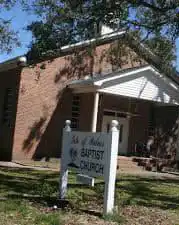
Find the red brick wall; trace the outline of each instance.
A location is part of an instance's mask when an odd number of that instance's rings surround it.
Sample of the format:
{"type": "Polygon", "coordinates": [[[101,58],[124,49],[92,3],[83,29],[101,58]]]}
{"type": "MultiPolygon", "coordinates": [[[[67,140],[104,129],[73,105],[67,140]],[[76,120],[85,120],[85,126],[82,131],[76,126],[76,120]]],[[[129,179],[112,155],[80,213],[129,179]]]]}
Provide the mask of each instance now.
{"type": "Polygon", "coordinates": [[[13,159],[26,159],[39,158],[60,155],[60,150],[61,130],[64,124],[64,120],[70,117],[71,104],[70,101],[71,94],[65,88],[68,80],[67,76],[58,73],[65,63],[65,58],[58,58],[50,62],[46,62],[46,69],[39,69],[41,63],[31,68],[24,68],[21,74],[21,80],[19,96],[17,116],[15,131],[13,154],[13,159]]]}
{"type": "MultiPolygon", "coordinates": [[[[111,53],[111,50],[115,44],[107,44],[95,47],[92,51],[90,48],[83,49],[76,51],[72,55],[68,55],[39,63],[33,66],[24,68],[21,74],[21,80],[19,94],[17,116],[15,130],[13,152],[13,160],[30,159],[40,159],[44,157],[49,157],[60,156],[61,148],[61,133],[65,119],[69,119],[71,116],[71,92],[65,88],[69,80],[79,78],[94,72],[101,73],[105,72],[106,73],[112,72],[115,54],[111,53]]],[[[83,108],[81,109],[80,126],[82,130],[90,130],[90,118],[92,115],[92,110],[85,99],[92,101],[91,97],[87,95],[83,95],[83,108]]],[[[130,68],[146,62],[141,62],[141,60],[133,60],[138,57],[128,49],[129,52],[128,56],[120,57],[124,61],[120,64],[122,68],[130,68]]]]}

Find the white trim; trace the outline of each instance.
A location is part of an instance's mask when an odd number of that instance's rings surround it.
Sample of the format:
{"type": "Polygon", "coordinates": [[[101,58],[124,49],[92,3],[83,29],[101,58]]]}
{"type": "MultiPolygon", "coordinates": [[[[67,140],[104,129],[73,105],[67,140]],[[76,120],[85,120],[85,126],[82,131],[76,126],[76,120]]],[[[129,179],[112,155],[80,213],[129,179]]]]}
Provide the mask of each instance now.
{"type": "Polygon", "coordinates": [[[91,77],[88,79],[87,80],[83,79],[70,81],[70,84],[69,82],[68,87],[72,88],[76,88],[85,87],[88,85],[92,85],[97,87],[101,87],[102,83],[113,80],[117,79],[118,77],[122,77],[126,76],[131,75],[149,70],[156,71],[156,73],[158,73],[155,69],[150,66],[147,65],[147,66],[140,68],[132,70],[127,72],[123,71],[120,71],[108,74],[108,75],[97,77],[91,77]]]}
{"type": "MultiPolygon", "coordinates": [[[[109,94],[122,97],[130,98],[134,99],[138,99],[140,98],[137,98],[132,96],[128,96],[120,95],[116,93],[111,92],[113,91],[103,90],[105,89],[101,90],[99,88],[98,92],[103,93],[109,94]]],[[[161,103],[163,102],[158,102],[153,100],[145,99],[140,99],[140,100],[151,102],[155,102],[156,104],[161,103]]],[[[179,103],[175,101],[176,102],[170,103],[165,102],[167,103],[163,103],[163,104],[170,105],[179,105],[179,103]]]]}
{"type": "Polygon", "coordinates": [[[95,92],[97,93],[94,93],[94,101],[93,110],[92,125],[92,132],[96,132],[97,124],[98,109],[99,103],[99,92],[95,92]]]}
{"type": "MultiPolygon", "coordinates": [[[[129,111],[112,110],[107,108],[104,108],[103,111],[104,114],[104,111],[112,112],[116,113],[114,114],[121,113],[126,114],[126,118],[127,117],[132,116],[140,116],[140,114],[128,112],[129,111]]],[[[121,118],[125,118],[125,117],[121,117],[121,118]]],[[[118,116],[117,118],[119,118],[118,116]]],[[[125,96],[124,95],[124,97],[125,97],[125,96]]]]}
{"type": "Polygon", "coordinates": [[[87,80],[83,79],[75,80],[71,81],[66,85],[70,88],[86,88],[88,86],[95,86],[99,88],[101,87],[102,83],[112,80],[119,78],[117,77],[122,77],[128,75],[133,75],[133,74],[142,72],[147,70],[151,70],[153,68],[150,66],[145,66],[147,67],[137,68],[139,69],[134,68],[134,70],[126,72],[120,71],[108,74],[108,75],[97,77],[91,77],[88,79],[87,80]]]}
{"type": "Polygon", "coordinates": [[[178,91],[179,91],[179,84],[175,84],[177,83],[175,82],[169,77],[159,73],[159,72],[152,67],[151,66],[151,71],[161,79],[165,80],[163,81],[169,81],[167,80],[172,81],[170,83],[166,82],[170,85],[168,86],[172,86],[169,88],[173,88],[178,91]]]}
{"type": "Polygon", "coordinates": [[[117,115],[117,113],[125,113],[127,118],[127,112],[117,111],[119,110],[113,110],[105,108],[104,110],[103,108],[103,116],[107,116],[109,115],[104,115],[104,112],[108,112],[115,113],[115,118],[119,118],[117,115]]]}
{"type": "Polygon", "coordinates": [[[149,70],[153,69],[152,68],[151,66],[145,66],[147,67],[138,68],[140,69],[135,69],[131,71],[125,72],[125,70],[122,74],[120,70],[118,73],[116,73],[113,75],[108,76],[108,75],[99,79],[99,78],[95,80],[94,79],[94,84],[100,86],[105,82],[114,80],[120,77],[120,78],[126,76],[130,76],[134,74],[143,72],[149,70]]]}
{"type": "Polygon", "coordinates": [[[89,86],[95,86],[101,88],[102,84],[106,82],[114,80],[120,77],[121,78],[125,76],[130,76],[134,74],[144,72],[148,70],[152,72],[156,75],[165,80],[166,81],[167,79],[171,81],[169,84],[171,87],[177,90],[179,90],[179,84],[178,84],[175,82],[169,77],[164,75],[165,74],[160,74],[160,72],[151,66],[149,65],[146,66],[141,68],[138,68],[127,72],[123,71],[120,71],[108,74],[108,75],[97,77],[90,77],[90,78],[86,80],[84,79],[71,81],[68,85],[68,87],[73,88],[77,88],[89,86]]]}
{"type": "Polygon", "coordinates": [[[113,91],[109,91],[102,89],[101,91],[99,88],[98,92],[103,93],[109,94],[113,95],[118,96],[129,98],[134,98],[132,97],[120,95],[116,93],[111,92],[113,91]]]}
{"type": "MultiPolygon", "coordinates": [[[[136,99],[142,99],[147,101],[168,103],[175,105],[179,105],[179,85],[170,78],[169,77],[159,73],[160,72],[152,67],[152,66],[148,65],[147,66],[133,69],[129,71],[121,71],[110,74],[100,77],[91,77],[85,80],[74,81],[68,86],[73,89],[75,93],[82,93],[93,92],[98,91],[98,92],[110,94],[120,96],[124,96],[136,99]],[[135,82],[138,78],[142,79],[143,75],[145,78],[145,84],[147,80],[147,85],[152,86],[154,93],[152,92],[149,93],[146,91],[150,89],[145,89],[144,96],[140,96],[137,89],[132,89],[133,88],[129,83],[129,91],[127,91],[125,84],[126,81],[131,81],[131,85],[135,82]],[[158,97],[154,95],[156,94],[158,90],[163,91],[163,95],[158,97]],[[124,91],[121,89],[124,85],[124,91]],[[130,92],[130,87],[132,90],[130,92]]],[[[142,80],[139,81],[142,82],[142,80]]]]}
{"type": "Polygon", "coordinates": [[[73,44],[64,46],[59,49],[63,52],[65,52],[71,50],[78,47],[84,47],[89,45],[97,41],[108,40],[115,38],[122,35],[126,33],[126,31],[122,30],[124,31],[119,30],[121,31],[110,32],[112,33],[105,34],[97,38],[94,38],[89,40],[83,41],[73,44]]]}

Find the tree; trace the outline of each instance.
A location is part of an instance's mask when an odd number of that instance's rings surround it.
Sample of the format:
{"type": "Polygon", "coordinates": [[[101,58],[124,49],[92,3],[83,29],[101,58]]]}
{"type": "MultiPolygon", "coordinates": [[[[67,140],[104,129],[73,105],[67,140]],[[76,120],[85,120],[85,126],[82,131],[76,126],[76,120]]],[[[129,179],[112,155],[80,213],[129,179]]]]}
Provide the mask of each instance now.
{"type": "Polygon", "coordinates": [[[174,45],[168,38],[161,36],[155,36],[151,38],[145,41],[145,42],[149,47],[149,48],[153,50],[153,52],[161,58],[161,60],[165,61],[165,64],[170,64],[176,60],[176,57],[174,45]]]}
{"type": "MultiPolygon", "coordinates": [[[[7,53],[11,51],[14,46],[19,45],[19,42],[17,37],[17,33],[13,31],[10,27],[11,21],[0,17],[0,53],[7,52],[7,53]]],[[[11,7],[15,4],[15,0],[0,0],[0,13],[3,10],[7,10],[11,9],[11,7]]]]}
{"type": "Polygon", "coordinates": [[[72,43],[89,38],[93,37],[97,35],[101,24],[105,24],[115,29],[119,28],[123,28],[134,31],[140,31],[140,36],[141,40],[149,45],[160,56],[165,57],[165,61],[171,64],[171,60],[175,59],[175,55],[173,49],[175,40],[179,35],[179,0],[96,0],[41,0],[31,1],[31,3],[28,7],[28,10],[31,10],[37,14],[41,19],[41,21],[33,23],[27,28],[32,31],[35,40],[31,46],[32,52],[38,52],[39,56],[43,51],[58,48],[62,45],[72,43]],[[164,48],[164,53],[168,52],[171,54],[163,54],[163,46],[164,48]],[[156,46],[156,41],[157,43],[157,49],[156,46]]]}

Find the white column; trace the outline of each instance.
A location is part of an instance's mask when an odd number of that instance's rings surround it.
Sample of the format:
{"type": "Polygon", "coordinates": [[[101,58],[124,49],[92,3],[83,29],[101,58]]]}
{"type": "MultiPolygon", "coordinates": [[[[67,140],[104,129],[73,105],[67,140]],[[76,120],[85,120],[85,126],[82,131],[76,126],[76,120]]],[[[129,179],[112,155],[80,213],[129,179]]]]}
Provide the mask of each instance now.
{"type": "Polygon", "coordinates": [[[94,93],[94,101],[93,110],[92,125],[92,132],[96,132],[97,122],[98,109],[99,101],[99,92],[95,92],[97,93],[94,93]]]}
{"type": "Polygon", "coordinates": [[[106,162],[105,181],[105,185],[104,202],[104,214],[114,213],[113,212],[114,208],[114,204],[115,186],[116,174],[117,164],[118,150],[119,134],[119,130],[117,129],[118,123],[118,121],[114,120],[113,119],[111,126],[112,126],[111,131],[109,134],[111,139],[110,142],[110,146],[108,146],[107,157],[108,160],[106,162]]]}

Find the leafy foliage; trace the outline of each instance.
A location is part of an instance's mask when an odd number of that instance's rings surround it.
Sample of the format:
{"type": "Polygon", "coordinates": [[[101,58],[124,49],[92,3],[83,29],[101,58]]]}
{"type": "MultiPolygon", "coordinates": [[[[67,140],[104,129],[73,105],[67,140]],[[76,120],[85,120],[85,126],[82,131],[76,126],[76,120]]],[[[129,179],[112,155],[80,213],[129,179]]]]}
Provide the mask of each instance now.
{"type": "Polygon", "coordinates": [[[146,40],[145,44],[146,43],[148,45],[150,49],[152,49],[154,53],[160,57],[166,64],[172,64],[170,63],[175,61],[173,60],[176,60],[175,50],[173,45],[171,41],[168,38],[160,36],[154,36],[153,38],[146,40]]]}
{"type": "Polygon", "coordinates": [[[179,0],[173,0],[169,1],[165,0],[157,0],[153,1],[147,0],[116,0],[112,1],[106,0],[96,0],[98,1],[90,0],[61,0],[39,0],[35,1],[29,1],[32,3],[26,5],[26,9],[33,11],[42,19],[40,22],[34,22],[27,28],[33,32],[34,40],[31,45],[31,51],[32,55],[37,57],[47,50],[52,50],[64,45],[87,39],[99,35],[101,26],[102,23],[114,29],[124,28],[140,32],[140,38],[145,42],[160,56],[169,64],[176,58],[173,49],[175,40],[179,34],[179,0]]]}
{"type": "MultiPolygon", "coordinates": [[[[10,52],[14,46],[19,45],[19,42],[17,37],[17,33],[12,30],[10,26],[11,22],[11,21],[0,17],[0,53],[5,52],[10,52]]],[[[14,0],[0,0],[0,13],[3,10],[10,10],[13,5],[14,5],[16,1],[14,0]]]]}

